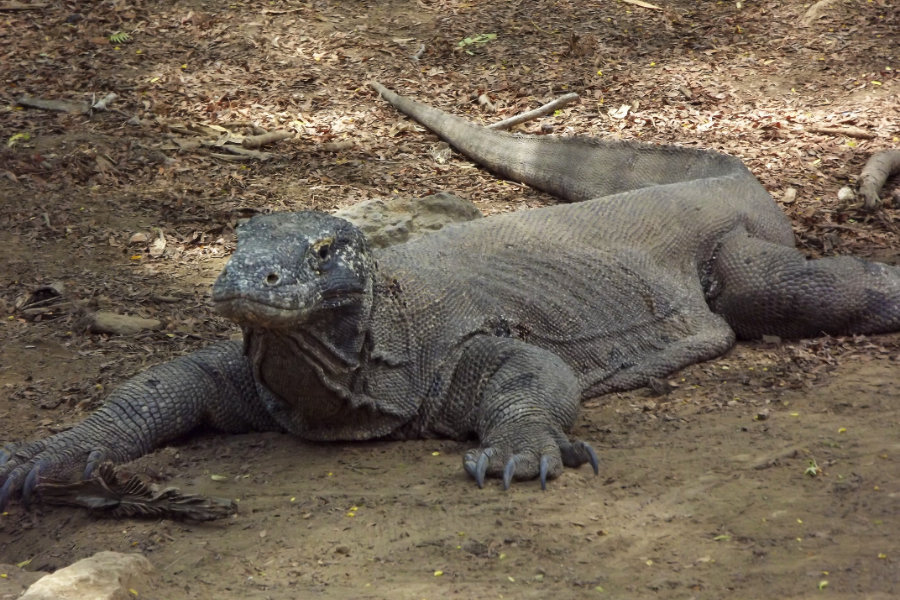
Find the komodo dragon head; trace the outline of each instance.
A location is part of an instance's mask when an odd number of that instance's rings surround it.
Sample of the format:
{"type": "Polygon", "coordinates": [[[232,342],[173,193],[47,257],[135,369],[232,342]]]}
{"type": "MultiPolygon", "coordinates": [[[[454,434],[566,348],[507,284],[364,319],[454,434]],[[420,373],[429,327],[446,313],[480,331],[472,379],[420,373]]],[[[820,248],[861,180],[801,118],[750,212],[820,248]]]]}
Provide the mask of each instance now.
{"type": "MultiPolygon", "coordinates": [[[[332,324],[339,318],[345,327],[350,326],[371,308],[374,269],[367,242],[362,232],[348,221],[322,213],[308,211],[257,216],[238,228],[238,244],[235,252],[213,286],[213,301],[218,312],[246,328],[272,330],[287,330],[332,324]]],[[[359,333],[346,331],[352,337],[359,333]]]]}

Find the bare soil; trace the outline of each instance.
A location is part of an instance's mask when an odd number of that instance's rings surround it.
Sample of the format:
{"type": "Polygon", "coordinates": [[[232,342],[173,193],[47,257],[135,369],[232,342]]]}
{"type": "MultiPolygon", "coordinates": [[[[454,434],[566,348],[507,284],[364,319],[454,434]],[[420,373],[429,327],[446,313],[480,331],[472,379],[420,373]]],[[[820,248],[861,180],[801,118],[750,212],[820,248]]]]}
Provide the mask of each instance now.
{"type": "MultiPolygon", "coordinates": [[[[43,437],[81,420],[118,382],[142,368],[236,333],[208,307],[208,287],[233,247],[235,222],[260,210],[331,209],[390,193],[420,197],[443,189],[468,197],[487,213],[539,206],[553,199],[496,179],[459,159],[436,160],[441,147],[375,97],[364,84],[371,79],[477,121],[491,123],[576,90],[582,101],[520,129],[530,132],[576,133],[711,147],[742,157],[792,217],[800,246],[811,255],[853,253],[897,264],[900,258],[896,207],[869,216],[836,199],[872,152],[900,143],[897,33],[900,17],[890,0],[828,2],[819,18],[803,25],[803,2],[730,2],[663,0],[661,12],[621,2],[294,1],[236,2],[141,0],[91,3],[60,0],[32,10],[0,10],[0,314],[0,441],[43,437]],[[83,307],[161,318],[166,329],[129,337],[86,334],[78,324],[83,307]],[[218,145],[226,132],[250,133],[250,125],[298,134],[269,148],[271,160],[227,161],[218,145]],[[117,92],[114,111],[77,115],[15,107],[19,95],[85,100],[117,92]],[[61,281],[67,303],[38,316],[18,310],[35,288],[61,281]],[[862,130],[869,137],[816,132],[823,127],[862,130]],[[163,252],[149,252],[160,231],[167,243],[163,252]],[[117,31],[131,38],[110,43],[117,31]]],[[[460,468],[465,445],[450,441],[312,444],[274,433],[231,436],[204,433],[134,462],[129,469],[183,490],[240,500],[237,516],[213,523],[97,519],[75,509],[12,506],[0,518],[1,598],[14,598],[33,571],[51,571],[101,550],[143,552],[159,570],[155,589],[139,591],[142,598],[808,598],[896,598],[900,585],[900,335],[743,343],[723,358],[675,374],[665,397],[641,389],[588,402],[574,434],[595,444],[601,456],[601,474],[571,469],[542,492],[534,481],[478,490],[460,468]]]]}

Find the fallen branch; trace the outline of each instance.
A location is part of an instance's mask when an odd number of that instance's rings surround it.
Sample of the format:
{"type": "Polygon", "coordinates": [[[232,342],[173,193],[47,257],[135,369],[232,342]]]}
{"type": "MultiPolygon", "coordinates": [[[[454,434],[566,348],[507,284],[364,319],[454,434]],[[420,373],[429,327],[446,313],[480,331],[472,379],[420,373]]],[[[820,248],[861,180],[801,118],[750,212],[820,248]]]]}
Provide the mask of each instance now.
{"type": "Polygon", "coordinates": [[[287,9],[277,9],[265,8],[261,10],[261,14],[267,14],[280,15],[292,13],[301,12],[308,9],[304,7],[299,8],[287,9]]]}
{"type": "Polygon", "coordinates": [[[126,116],[130,116],[125,113],[110,108],[109,105],[118,98],[117,94],[111,92],[95,102],[91,103],[71,100],[49,99],[38,98],[29,96],[22,96],[17,99],[17,104],[26,107],[75,114],[88,114],[91,110],[102,111],[107,111],[112,110],[126,116]]]}
{"type": "Polygon", "coordinates": [[[292,138],[294,134],[293,132],[281,130],[245,137],[242,141],[242,146],[245,148],[254,149],[286,139],[292,138]]]}
{"type": "Polygon", "coordinates": [[[862,139],[875,139],[876,135],[857,127],[839,127],[813,126],[806,129],[812,133],[817,133],[831,135],[842,135],[862,139]]]}
{"type": "Polygon", "coordinates": [[[623,2],[632,5],[648,9],[655,10],[663,10],[662,8],[656,5],[640,0],[620,0],[623,2]]]}
{"type": "Polygon", "coordinates": [[[71,101],[65,100],[51,100],[26,96],[22,96],[16,100],[17,104],[26,107],[75,114],[87,114],[90,110],[90,105],[84,102],[71,101]]]}
{"type": "Polygon", "coordinates": [[[33,3],[29,4],[12,1],[8,2],[0,3],[0,11],[19,11],[41,9],[49,6],[49,3],[33,3]]]}
{"type": "Polygon", "coordinates": [[[516,125],[539,117],[554,111],[558,108],[577,100],[580,97],[575,93],[569,93],[554,100],[536,109],[509,118],[487,126],[488,129],[504,130],[516,125]]]}
{"type": "Polygon", "coordinates": [[[858,195],[863,201],[862,207],[868,211],[874,211],[882,206],[882,201],[879,196],[879,192],[889,178],[894,175],[900,174],[900,149],[895,149],[878,152],[872,155],[864,167],[857,182],[858,190],[858,195]]]}

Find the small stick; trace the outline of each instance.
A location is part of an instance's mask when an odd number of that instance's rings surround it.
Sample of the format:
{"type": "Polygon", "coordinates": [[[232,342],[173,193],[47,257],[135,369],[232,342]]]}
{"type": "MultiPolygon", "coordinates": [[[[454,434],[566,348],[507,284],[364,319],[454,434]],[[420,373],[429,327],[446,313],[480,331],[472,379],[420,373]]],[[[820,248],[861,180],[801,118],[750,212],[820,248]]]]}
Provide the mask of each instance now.
{"type": "Polygon", "coordinates": [[[640,0],[622,0],[622,2],[636,6],[652,10],[663,10],[662,8],[656,5],[640,0]]]}
{"type": "Polygon", "coordinates": [[[851,137],[862,139],[873,139],[877,137],[876,135],[857,127],[838,127],[812,126],[806,130],[812,133],[817,133],[829,135],[844,135],[851,137]]]}
{"type": "Polygon", "coordinates": [[[292,138],[294,133],[288,131],[281,130],[245,137],[242,141],[242,146],[245,148],[258,148],[286,139],[292,138]]]}
{"type": "Polygon", "coordinates": [[[38,3],[28,4],[20,2],[13,1],[9,2],[0,3],[0,11],[12,11],[41,9],[47,7],[50,3],[38,3]]]}
{"type": "Polygon", "coordinates": [[[488,129],[497,129],[499,130],[508,129],[513,126],[539,117],[549,113],[560,107],[579,99],[578,93],[569,93],[558,98],[536,109],[509,118],[487,126],[488,129]]]}

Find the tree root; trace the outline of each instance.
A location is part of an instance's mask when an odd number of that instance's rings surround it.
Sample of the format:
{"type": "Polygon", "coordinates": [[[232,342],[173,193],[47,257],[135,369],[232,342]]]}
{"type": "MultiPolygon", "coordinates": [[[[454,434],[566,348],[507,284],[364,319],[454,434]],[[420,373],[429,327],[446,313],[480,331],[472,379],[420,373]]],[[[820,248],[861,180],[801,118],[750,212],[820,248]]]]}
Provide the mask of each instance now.
{"type": "Polygon", "coordinates": [[[874,211],[880,208],[883,203],[879,196],[879,192],[889,178],[894,175],[900,174],[900,149],[895,149],[878,152],[872,155],[862,170],[857,182],[858,196],[863,202],[862,206],[864,210],[874,211]]]}

